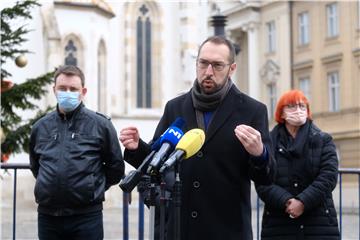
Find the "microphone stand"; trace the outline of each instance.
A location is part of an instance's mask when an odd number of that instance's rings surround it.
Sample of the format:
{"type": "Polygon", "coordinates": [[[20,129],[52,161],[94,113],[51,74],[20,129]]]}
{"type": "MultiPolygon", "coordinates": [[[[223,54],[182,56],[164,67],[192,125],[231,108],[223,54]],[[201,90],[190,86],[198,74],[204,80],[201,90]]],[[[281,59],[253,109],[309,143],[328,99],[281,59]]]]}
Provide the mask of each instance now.
{"type": "Polygon", "coordinates": [[[177,161],[175,165],[175,179],[173,195],[174,211],[174,240],[180,240],[181,234],[180,228],[181,214],[181,187],[182,185],[180,177],[180,165],[181,161],[177,161]]]}
{"type": "Polygon", "coordinates": [[[160,240],[164,240],[165,238],[165,210],[166,202],[165,189],[165,185],[166,185],[164,180],[162,176],[160,186],[160,240]]]}
{"type": "Polygon", "coordinates": [[[149,205],[150,211],[149,216],[150,214],[149,225],[149,240],[154,240],[155,234],[155,208],[156,186],[156,176],[153,172],[150,176],[150,196],[149,205]]]}

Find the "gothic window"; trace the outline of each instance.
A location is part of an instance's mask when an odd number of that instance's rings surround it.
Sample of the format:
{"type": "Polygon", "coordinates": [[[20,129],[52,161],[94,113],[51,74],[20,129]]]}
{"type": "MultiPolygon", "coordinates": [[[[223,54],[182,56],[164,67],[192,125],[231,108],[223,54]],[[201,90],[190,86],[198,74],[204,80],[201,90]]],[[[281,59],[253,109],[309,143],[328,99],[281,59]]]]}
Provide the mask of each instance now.
{"type": "Polygon", "coordinates": [[[78,65],[77,54],[77,48],[74,43],[74,41],[70,39],[67,43],[65,47],[65,65],[72,65],[76,66],[78,65]]]}
{"type": "Polygon", "coordinates": [[[151,65],[152,67],[151,50],[152,40],[151,36],[152,32],[151,25],[151,20],[149,14],[149,10],[144,3],[139,9],[139,15],[137,19],[136,28],[137,33],[136,38],[136,45],[137,78],[137,108],[152,108],[152,97],[151,93],[152,85],[152,78],[151,65]]]}

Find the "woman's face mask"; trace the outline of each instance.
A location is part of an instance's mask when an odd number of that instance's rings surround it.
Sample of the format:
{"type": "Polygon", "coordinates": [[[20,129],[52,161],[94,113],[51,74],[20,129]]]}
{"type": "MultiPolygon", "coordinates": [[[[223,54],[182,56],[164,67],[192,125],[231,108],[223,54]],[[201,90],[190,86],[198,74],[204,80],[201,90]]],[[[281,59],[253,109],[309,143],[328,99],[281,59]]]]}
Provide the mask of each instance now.
{"type": "Polygon", "coordinates": [[[76,108],[80,103],[80,92],[61,91],[57,91],[57,93],[56,95],[60,110],[61,109],[65,112],[70,112],[76,109],[76,108]]]}
{"type": "Polygon", "coordinates": [[[305,104],[301,103],[297,104],[295,104],[289,105],[284,107],[283,112],[283,117],[286,122],[293,126],[300,126],[304,124],[305,124],[306,121],[308,116],[307,115],[307,109],[305,104]]]}

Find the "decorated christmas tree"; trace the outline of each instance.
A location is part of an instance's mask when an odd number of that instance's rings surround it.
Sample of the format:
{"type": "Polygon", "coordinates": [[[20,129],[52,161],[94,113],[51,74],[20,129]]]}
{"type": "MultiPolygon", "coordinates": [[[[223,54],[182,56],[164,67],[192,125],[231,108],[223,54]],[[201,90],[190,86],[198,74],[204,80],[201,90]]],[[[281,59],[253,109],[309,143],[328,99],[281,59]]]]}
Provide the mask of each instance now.
{"type": "Polygon", "coordinates": [[[14,6],[7,8],[1,9],[1,130],[0,134],[1,140],[1,162],[7,161],[10,154],[28,151],[29,138],[32,124],[39,118],[52,108],[49,107],[44,110],[39,110],[34,101],[40,99],[47,93],[47,85],[51,83],[53,73],[47,73],[34,79],[24,79],[23,83],[19,84],[13,84],[12,78],[12,74],[6,70],[4,65],[9,61],[14,61],[18,67],[25,67],[27,63],[26,54],[30,54],[31,50],[22,48],[23,43],[27,41],[26,35],[30,30],[26,28],[26,22],[31,20],[31,9],[40,5],[34,0],[17,1],[14,6]],[[34,117],[29,119],[24,119],[23,110],[34,110],[34,117]],[[20,20],[23,23],[20,27],[16,25],[20,20]]]}

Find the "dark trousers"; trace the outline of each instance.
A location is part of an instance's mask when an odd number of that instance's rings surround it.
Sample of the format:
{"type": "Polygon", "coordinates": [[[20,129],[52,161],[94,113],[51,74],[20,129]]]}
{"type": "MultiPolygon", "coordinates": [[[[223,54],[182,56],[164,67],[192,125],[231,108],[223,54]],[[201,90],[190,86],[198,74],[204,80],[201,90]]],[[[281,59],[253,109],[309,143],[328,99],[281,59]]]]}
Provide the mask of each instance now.
{"type": "Polygon", "coordinates": [[[54,216],[38,213],[38,236],[40,240],[85,240],[103,240],[103,220],[102,211],[98,211],[79,215],[65,216],[54,216]]]}

